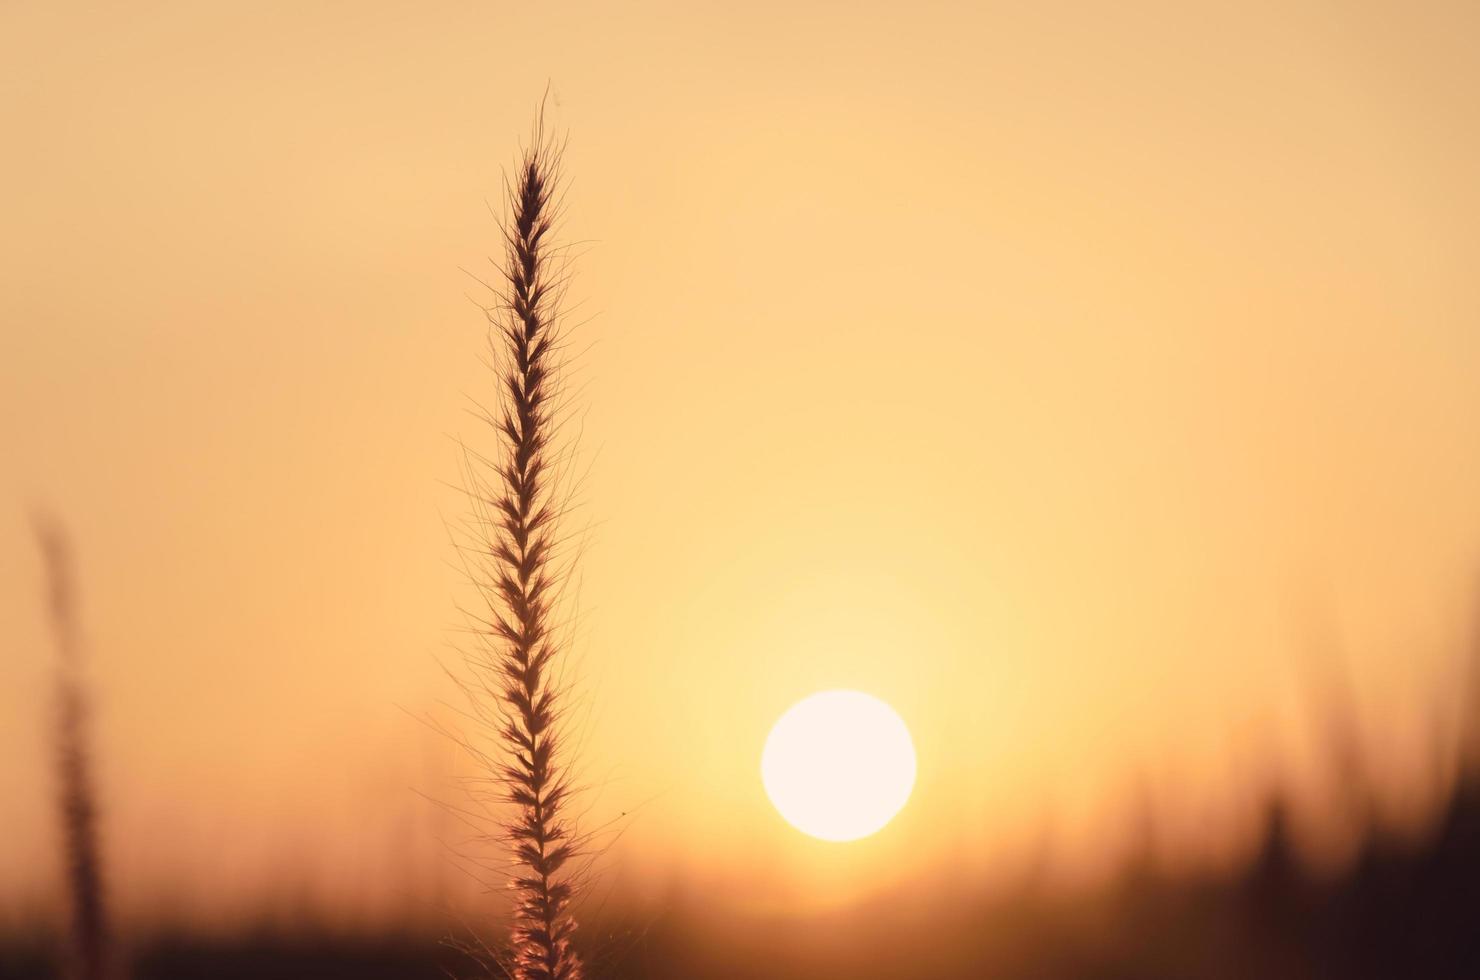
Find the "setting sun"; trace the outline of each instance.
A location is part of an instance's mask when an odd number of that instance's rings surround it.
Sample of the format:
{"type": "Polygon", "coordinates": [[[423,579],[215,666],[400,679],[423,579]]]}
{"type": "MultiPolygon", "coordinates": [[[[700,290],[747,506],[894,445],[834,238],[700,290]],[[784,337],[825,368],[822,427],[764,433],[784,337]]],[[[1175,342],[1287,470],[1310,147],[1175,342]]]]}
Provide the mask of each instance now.
{"type": "Polygon", "coordinates": [[[1480,172],[1480,0],[684,2],[0,0],[0,491],[0,980],[1124,980],[1480,980],[1480,172]]]}
{"type": "Polygon", "coordinates": [[[790,708],[773,726],[762,751],[761,776],[769,798],[788,823],[810,836],[829,841],[852,841],[874,833],[886,825],[907,801],[916,777],[916,758],[909,731],[897,713],[881,700],[859,691],[833,690],[810,695],[790,708]]]}

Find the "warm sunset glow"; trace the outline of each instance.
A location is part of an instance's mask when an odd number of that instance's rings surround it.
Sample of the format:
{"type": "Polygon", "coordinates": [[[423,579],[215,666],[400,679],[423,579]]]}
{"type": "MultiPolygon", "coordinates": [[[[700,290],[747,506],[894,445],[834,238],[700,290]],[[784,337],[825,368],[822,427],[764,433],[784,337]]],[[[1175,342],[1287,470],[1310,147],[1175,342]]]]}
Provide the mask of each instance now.
{"type": "Polygon", "coordinates": [[[817,693],[793,705],[773,726],[762,753],[761,770],[766,792],[785,820],[806,834],[828,841],[851,841],[873,834],[886,825],[905,804],[915,781],[916,761],[911,737],[901,717],[883,701],[859,691],[834,690],[817,693]]]}
{"type": "Polygon", "coordinates": [[[594,879],[573,904],[588,975],[830,980],[1282,976],[1315,962],[1333,976],[1434,976],[1439,929],[1468,951],[1480,861],[1480,93],[1480,2],[1242,3],[836,3],[94,2],[0,2],[0,189],[0,827],[0,971],[23,980],[61,975],[72,919],[57,696],[63,660],[38,512],[66,527],[72,571],[109,936],[140,964],[114,974],[158,980],[153,944],[326,931],[348,959],[259,969],[256,953],[166,978],[354,975],[359,980],[441,975],[442,944],[509,939],[499,720],[474,712],[453,673],[487,628],[495,548],[459,552],[464,526],[496,531],[496,499],[465,486],[469,461],[500,459],[503,385],[483,309],[504,286],[506,193],[538,114],[565,151],[551,244],[560,248],[568,364],[552,386],[549,490],[560,500],[551,617],[573,832],[592,845],[559,869],[594,879]],[[435,946],[423,967],[400,958],[402,931],[435,946]],[[1412,921],[1413,962],[1396,954],[1398,922],[1412,921]]]}

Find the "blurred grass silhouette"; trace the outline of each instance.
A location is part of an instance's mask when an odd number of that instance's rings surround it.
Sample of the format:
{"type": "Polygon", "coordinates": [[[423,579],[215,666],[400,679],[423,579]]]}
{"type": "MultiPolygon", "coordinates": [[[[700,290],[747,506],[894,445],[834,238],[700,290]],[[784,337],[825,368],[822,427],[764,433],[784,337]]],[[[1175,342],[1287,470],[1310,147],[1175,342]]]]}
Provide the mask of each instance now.
{"type": "MultiPolygon", "coordinates": [[[[928,892],[893,893],[852,909],[738,921],[700,889],[671,895],[656,914],[623,908],[619,895],[589,921],[590,935],[603,937],[587,962],[592,975],[611,978],[955,978],[1125,978],[1480,977],[1480,702],[1480,649],[1469,650],[1466,704],[1460,731],[1435,726],[1435,752],[1459,751],[1456,783],[1424,836],[1398,833],[1370,815],[1376,788],[1338,690],[1328,691],[1328,751],[1348,783],[1341,801],[1362,830],[1355,854],[1341,868],[1318,873],[1301,857],[1291,829],[1292,800],[1277,782],[1262,791],[1260,843],[1252,859],[1232,873],[1171,874],[1154,862],[1154,830],[1146,824],[1137,851],[1109,886],[1081,894],[1061,894],[1029,879],[1007,893],[966,882],[943,882],[928,892]]],[[[184,935],[156,939],[138,950],[135,973],[142,978],[356,977],[362,980],[478,975],[478,968],[437,936],[363,937],[310,929],[299,935],[207,940],[184,935]]],[[[51,976],[46,936],[31,935],[0,941],[0,976],[18,980],[51,976]]]]}
{"type": "Polygon", "coordinates": [[[67,946],[64,975],[75,980],[107,980],[116,975],[117,963],[109,933],[98,827],[98,805],[91,760],[90,703],[84,680],[83,643],[71,544],[61,524],[54,518],[38,515],[34,521],[45,569],[48,613],[56,650],[56,763],[60,832],[65,851],[66,890],[71,912],[71,930],[67,946]]]}

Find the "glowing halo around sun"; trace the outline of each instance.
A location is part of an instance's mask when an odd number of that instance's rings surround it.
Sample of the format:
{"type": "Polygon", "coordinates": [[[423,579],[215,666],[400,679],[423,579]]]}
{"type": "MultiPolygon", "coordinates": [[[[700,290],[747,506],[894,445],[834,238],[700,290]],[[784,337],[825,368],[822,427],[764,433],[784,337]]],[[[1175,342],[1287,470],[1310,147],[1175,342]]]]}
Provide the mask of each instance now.
{"type": "Polygon", "coordinates": [[[860,839],[881,830],[899,811],[910,797],[916,775],[916,755],[905,721],[887,704],[871,695],[851,690],[828,690],[811,695],[789,708],[772,727],[762,752],[761,771],[765,792],[782,817],[799,831],[823,840],[840,842],[860,839]]]}

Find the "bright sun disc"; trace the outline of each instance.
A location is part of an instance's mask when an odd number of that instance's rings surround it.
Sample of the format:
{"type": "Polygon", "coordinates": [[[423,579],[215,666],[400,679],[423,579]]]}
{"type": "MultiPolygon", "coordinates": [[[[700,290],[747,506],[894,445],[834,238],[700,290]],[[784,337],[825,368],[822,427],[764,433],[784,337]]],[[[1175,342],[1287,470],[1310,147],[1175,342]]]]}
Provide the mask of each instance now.
{"type": "Polygon", "coordinates": [[[764,746],[761,762],[762,779],[768,797],[787,822],[808,835],[828,841],[851,841],[870,835],[885,826],[904,805],[910,795],[916,775],[916,758],[909,731],[898,714],[883,701],[859,691],[831,690],[809,696],[788,709],[773,726],[764,746]]]}

